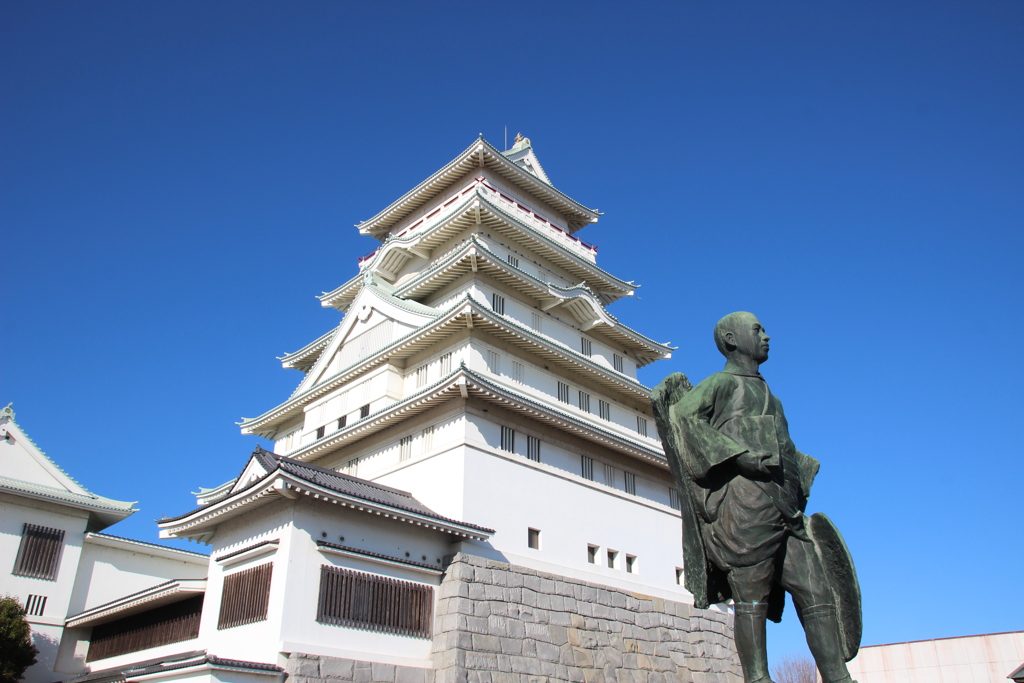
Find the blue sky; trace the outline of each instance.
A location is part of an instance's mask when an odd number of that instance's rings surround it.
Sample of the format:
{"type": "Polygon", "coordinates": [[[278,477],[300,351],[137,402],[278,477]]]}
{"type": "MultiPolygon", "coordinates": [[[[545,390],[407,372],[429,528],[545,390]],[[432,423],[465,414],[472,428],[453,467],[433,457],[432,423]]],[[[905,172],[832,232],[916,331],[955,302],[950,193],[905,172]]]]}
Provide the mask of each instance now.
{"type": "MultiPolygon", "coordinates": [[[[466,148],[479,132],[500,147],[504,132],[528,134],[556,187],[607,215],[580,235],[598,246],[601,266],[641,285],[636,298],[613,304],[612,313],[654,338],[679,346],[673,358],[642,371],[650,386],[675,370],[699,381],[722,365],[710,333],[717,318],[735,309],[757,312],[774,340],[764,375],[784,402],[797,446],[823,461],[810,506],[834,518],[855,554],[864,594],[866,644],[1024,629],[1022,516],[1021,373],[1024,194],[1024,2],[725,2],[714,3],[203,3],[3,3],[0,7],[0,230],[3,246],[0,402],[14,401],[19,421],[43,448],[87,486],[110,497],[140,501],[141,511],[112,532],[153,540],[155,518],[190,509],[197,486],[214,486],[236,475],[255,442],[233,424],[283,401],[300,377],[274,360],[328,330],[340,319],[312,298],[356,274],[356,257],[375,248],[353,228],[466,148]]],[[[804,651],[792,612],[771,634],[774,656],[804,651]]]]}

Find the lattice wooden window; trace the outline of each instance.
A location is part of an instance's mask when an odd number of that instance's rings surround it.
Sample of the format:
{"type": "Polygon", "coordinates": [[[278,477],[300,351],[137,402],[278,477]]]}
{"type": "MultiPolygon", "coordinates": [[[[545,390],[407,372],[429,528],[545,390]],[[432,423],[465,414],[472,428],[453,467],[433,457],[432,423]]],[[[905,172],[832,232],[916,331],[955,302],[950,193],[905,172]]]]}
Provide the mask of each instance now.
{"type": "Polygon", "coordinates": [[[364,573],[338,567],[323,565],[321,569],[321,578],[317,617],[318,622],[396,634],[427,638],[431,637],[431,624],[433,597],[433,587],[364,573]]]}
{"type": "Polygon", "coordinates": [[[226,576],[224,580],[218,626],[218,630],[266,620],[268,612],[273,563],[267,563],[226,576]]]}
{"type": "Polygon", "coordinates": [[[203,601],[203,596],[198,596],[93,627],[86,661],[88,662],[196,638],[198,637],[203,601]]]}
{"type": "Polygon", "coordinates": [[[13,572],[16,575],[47,580],[56,580],[63,548],[65,531],[26,523],[23,527],[23,533],[13,572]]]}

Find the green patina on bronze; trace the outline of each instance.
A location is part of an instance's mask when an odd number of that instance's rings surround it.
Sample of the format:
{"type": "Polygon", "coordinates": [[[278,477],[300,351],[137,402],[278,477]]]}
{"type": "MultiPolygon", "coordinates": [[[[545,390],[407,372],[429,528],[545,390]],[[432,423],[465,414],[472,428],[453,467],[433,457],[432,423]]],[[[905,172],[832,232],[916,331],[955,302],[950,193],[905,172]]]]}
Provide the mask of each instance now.
{"type": "Polygon", "coordinates": [[[826,683],[850,682],[845,662],[857,654],[861,633],[860,595],[853,563],[838,531],[825,515],[804,516],[804,509],[820,463],[795,448],[781,404],[757,369],[768,357],[769,337],[755,315],[738,311],[723,318],[715,327],[715,343],[726,359],[726,368],[693,387],[683,374],[670,375],[652,391],[651,401],[663,445],[681,495],[685,584],[700,608],[731,599],[735,600],[737,649],[747,683],[768,683],[764,619],[781,620],[786,590],[792,594],[807,635],[809,645],[826,683]]]}

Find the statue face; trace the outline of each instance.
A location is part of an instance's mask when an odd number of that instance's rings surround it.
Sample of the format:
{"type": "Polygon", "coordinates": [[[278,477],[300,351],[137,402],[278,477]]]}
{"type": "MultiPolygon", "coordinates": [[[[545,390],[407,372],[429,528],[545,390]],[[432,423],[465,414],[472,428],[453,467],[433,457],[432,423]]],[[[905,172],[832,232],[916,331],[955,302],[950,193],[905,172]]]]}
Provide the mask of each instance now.
{"type": "Polygon", "coordinates": [[[737,353],[752,359],[759,364],[765,362],[768,358],[770,338],[757,318],[751,315],[743,317],[735,322],[733,330],[727,332],[725,336],[727,341],[736,348],[737,353]]]}

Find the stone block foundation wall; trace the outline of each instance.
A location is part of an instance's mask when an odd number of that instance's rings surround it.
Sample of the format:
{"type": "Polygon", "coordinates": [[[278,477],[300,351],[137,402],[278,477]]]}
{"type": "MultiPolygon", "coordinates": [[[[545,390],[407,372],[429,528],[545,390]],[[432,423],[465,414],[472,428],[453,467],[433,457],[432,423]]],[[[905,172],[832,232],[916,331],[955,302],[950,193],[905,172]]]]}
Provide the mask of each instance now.
{"type": "Polygon", "coordinates": [[[732,616],[713,610],[699,610],[688,604],[666,600],[460,553],[454,557],[440,586],[434,632],[435,683],[538,683],[542,681],[569,681],[577,683],[737,683],[743,681],[732,638],[732,616]]]}
{"type": "Polygon", "coordinates": [[[297,653],[291,654],[286,665],[287,683],[543,683],[561,681],[576,683],[742,683],[742,675],[733,643],[731,615],[712,610],[699,610],[688,604],[666,600],[460,553],[453,558],[440,585],[434,622],[433,669],[417,668],[297,653]]]}
{"type": "Polygon", "coordinates": [[[285,667],[287,683],[432,683],[435,672],[431,669],[402,666],[342,658],[299,653],[294,653],[289,656],[285,667]]]}

